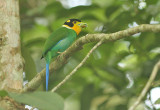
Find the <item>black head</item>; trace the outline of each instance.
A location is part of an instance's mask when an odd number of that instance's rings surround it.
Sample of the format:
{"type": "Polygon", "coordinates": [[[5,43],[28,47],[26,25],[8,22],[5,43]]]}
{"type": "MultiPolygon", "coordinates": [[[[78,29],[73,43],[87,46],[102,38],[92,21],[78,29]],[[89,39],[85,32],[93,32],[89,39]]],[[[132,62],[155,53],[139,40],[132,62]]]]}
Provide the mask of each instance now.
{"type": "Polygon", "coordinates": [[[81,22],[81,20],[77,19],[70,19],[68,20],[64,23],[64,25],[68,25],[69,27],[73,27],[74,26],[74,22],[78,22],[76,21],[81,22]]]}

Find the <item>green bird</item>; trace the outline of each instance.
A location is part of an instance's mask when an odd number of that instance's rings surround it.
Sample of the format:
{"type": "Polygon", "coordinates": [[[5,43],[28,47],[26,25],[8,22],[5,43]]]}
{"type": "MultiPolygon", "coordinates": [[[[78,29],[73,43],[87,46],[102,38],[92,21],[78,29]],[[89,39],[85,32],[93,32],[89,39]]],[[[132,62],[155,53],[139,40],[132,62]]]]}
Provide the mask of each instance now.
{"type": "Polygon", "coordinates": [[[42,56],[42,59],[44,56],[46,63],[46,91],[48,91],[48,87],[49,73],[49,65],[51,61],[52,58],[58,56],[60,53],[65,51],[74,41],[78,35],[81,31],[81,29],[87,27],[87,24],[86,23],[82,23],[81,20],[77,19],[70,19],[66,21],[60,28],[56,30],[49,36],[44,45],[42,56]]]}

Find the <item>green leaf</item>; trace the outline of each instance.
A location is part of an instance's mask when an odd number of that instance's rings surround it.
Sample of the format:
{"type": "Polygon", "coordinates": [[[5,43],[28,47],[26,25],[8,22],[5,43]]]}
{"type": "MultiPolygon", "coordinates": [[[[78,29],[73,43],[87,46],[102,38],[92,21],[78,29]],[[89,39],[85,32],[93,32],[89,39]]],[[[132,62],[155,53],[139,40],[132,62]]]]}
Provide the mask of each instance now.
{"type": "Polygon", "coordinates": [[[150,5],[153,4],[155,4],[159,1],[157,0],[146,0],[145,2],[150,5]]]}
{"type": "Polygon", "coordinates": [[[30,105],[35,107],[39,109],[46,110],[63,110],[64,108],[64,103],[62,97],[55,93],[49,92],[35,92],[31,93],[27,93],[21,94],[13,93],[9,93],[9,96],[16,100],[18,102],[30,105]]]}
{"type": "Polygon", "coordinates": [[[155,104],[160,104],[160,98],[158,98],[155,102],[155,104]]]}
{"type": "Polygon", "coordinates": [[[115,3],[113,2],[116,0],[93,0],[93,3],[98,5],[104,8],[105,7],[109,6],[115,3]]]}
{"type": "Polygon", "coordinates": [[[41,38],[39,39],[44,38],[45,38],[49,36],[50,32],[47,27],[40,24],[35,24],[33,28],[30,28],[26,30],[21,32],[21,36],[24,44],[26,44],[27,42],[27,44],[34,39],[41,38]]]}
{"type": "Polygon", "coordinates": [[[26,75],[26,79],[29,81],[37,74],[36,67],[36,66],[33,59],[30,54],[28,48],[27,48],[22,45],[22,55],[25,61],[25,66],[24,70],[26,75]]]}
{"type": "Polygon", "coordinates": [[[5,90],[1,90],[0,92],[0,96],[3,97],[8,95],[8,94],[5,90]]]}
{"type": "Polygon", "coordinates": [[[81,95],[81,109],[84,110],[89,110],[91,105],[92,100],[95,96],[94,89],[94,85],[93,84],[89,84],[89,86],[88,84],[86,88],[85,86],[81,95]],[[92,94],[91,95],[91,93],[92,93],[92,94]]]}
{"type": "Polygon", "coordinates": [[[0,110],[4,110],[4,109],[0,107],[0,110]]]}

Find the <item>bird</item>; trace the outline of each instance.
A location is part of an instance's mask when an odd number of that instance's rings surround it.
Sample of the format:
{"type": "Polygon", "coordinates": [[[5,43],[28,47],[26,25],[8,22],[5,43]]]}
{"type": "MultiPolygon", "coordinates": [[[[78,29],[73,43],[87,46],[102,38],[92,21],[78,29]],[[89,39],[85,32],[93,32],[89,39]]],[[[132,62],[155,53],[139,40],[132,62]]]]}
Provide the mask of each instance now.
{"type": "Polygon", "coordinates": [[[49,64],[50,64],[52,59],[57,56],[61,53],[65,51],[75,40],[77,36],[78,36],[82,29],[82,28],[86,28],[87,27],[87,23],[83,23],[81,20],[77,19],[70,19],[66,21],[65,22],[60,28],[59,28],[53,32],[51,34],[47,39],[44,44],[44,46],[41,59],[44,58],[45,58],[46,66],[46,91],[48,91],[49,72],[49,64]]]}

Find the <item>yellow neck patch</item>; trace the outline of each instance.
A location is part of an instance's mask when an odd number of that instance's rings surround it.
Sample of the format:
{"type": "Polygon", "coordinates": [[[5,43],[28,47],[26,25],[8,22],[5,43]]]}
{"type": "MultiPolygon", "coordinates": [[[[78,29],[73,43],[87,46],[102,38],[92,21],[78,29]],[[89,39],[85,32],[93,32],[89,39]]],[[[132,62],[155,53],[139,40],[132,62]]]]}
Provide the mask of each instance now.
{"type": "Polygon", "coordinates": [[[62,26],[70,29],[73,29],[77,34],[78,35],[81,31],[81,27],[75,24],[73,27],[69,27],[68,25],[64,25],[62,26]]]}

